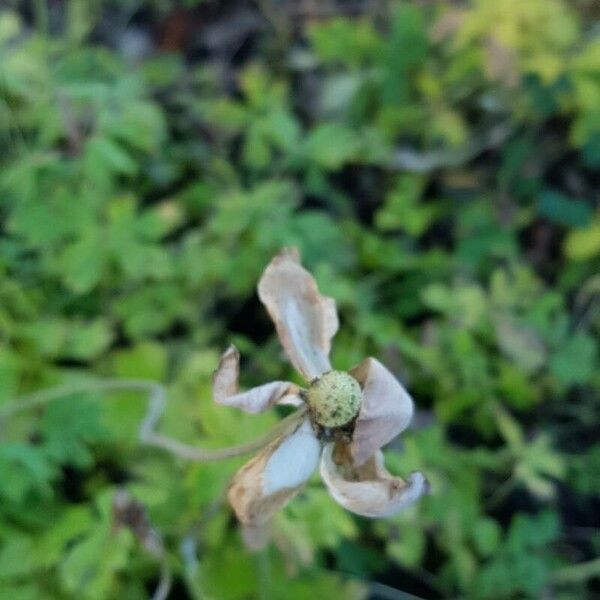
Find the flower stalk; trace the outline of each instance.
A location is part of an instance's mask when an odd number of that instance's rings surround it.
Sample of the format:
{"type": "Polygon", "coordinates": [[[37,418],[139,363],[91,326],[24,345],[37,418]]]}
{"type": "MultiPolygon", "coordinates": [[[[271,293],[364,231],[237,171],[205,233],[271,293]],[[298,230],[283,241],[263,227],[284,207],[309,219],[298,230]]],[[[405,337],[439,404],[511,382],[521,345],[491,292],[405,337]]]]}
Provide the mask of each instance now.
{"type": "Polygon", "coordinates": [[[303,408],[287,416],[265,434],[254,440],[235,446],[217,449],[205,449],[186,444],[157,432],[158,424],[166,407],[167,399],[167,391],[165,386],[157,382],[139,379],[103,379],[91,381],[84,381],[55,387],[39,391],[12,401],[0,410],[0,433],[5,422],[8,418],[24,411],[40,408],[51,402],[76,394],[85,394],[127,392],[148,393],[148,409],[139,429],[139,439],[141,443],[161,448],[180,458],[191,461],[208,462],[224,460],[258,451],[274,440],[287,433],[301,422],[305,412],[303,408]]]}

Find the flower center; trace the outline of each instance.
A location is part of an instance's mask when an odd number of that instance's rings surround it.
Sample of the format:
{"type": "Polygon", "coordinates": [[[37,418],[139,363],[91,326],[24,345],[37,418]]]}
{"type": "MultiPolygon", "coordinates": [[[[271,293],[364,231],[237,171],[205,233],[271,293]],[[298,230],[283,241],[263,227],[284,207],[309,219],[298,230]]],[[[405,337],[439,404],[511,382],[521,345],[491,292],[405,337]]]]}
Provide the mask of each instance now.
{"type": "Polygon", "coordinates": [[[336,371],[331,371],[324,374],[313,382],[307,392],[307,403],[315,421],[321,426],[331,428],[340,427],[347,424],[355,418],[359,411],[362,393],[360,386],[356,380],[346,372],[336,371]]]}

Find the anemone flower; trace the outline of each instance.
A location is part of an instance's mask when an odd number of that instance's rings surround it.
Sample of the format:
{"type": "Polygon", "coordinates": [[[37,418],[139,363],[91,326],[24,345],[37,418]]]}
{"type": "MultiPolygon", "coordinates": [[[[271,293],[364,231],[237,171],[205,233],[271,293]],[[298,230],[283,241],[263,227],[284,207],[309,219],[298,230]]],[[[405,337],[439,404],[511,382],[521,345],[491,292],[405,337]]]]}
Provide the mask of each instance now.
{"type": "Polygon", "coordinates": [[[238,519],[248,532],[264,531],[274,513],[294,497],[302,488],[320,463],[321,478],[336,501],[351,512],[373,518],[390,516],[412,504],[428,490],[427,481],[422,473],[414,472],[405,479],[393,476],[385,469],[381,449],[408,426],[413,412],[413,400],[395,377],[376,358],[367,358],[348,372],[333,370],[329,358],[331,340],[338,328],[338,318],[334,300],[321,295],[311,274],[301,266],[298,250],[285,249],[271,261],[258,284],[258,294],[275,324],[278,335],[289,360],[308,383],[306,389],[290,382],[276,381],[242,392],[238,389],[239,353],[233,345],[222,355],[213,380],[213,394],[216,402],[257,414],[281,403],[300,407],[281,429],[281,435],[266,446],[234,475],[228,491],[228,499],[238,519]]]}

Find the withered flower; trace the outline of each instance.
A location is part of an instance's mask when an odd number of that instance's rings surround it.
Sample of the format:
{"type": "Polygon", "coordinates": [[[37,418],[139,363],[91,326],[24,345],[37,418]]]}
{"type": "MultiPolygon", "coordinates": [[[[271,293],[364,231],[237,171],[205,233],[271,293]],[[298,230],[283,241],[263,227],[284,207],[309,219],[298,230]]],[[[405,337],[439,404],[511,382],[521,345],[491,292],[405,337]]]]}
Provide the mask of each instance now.
{"type": "Polygon", "coordinates": [[[414,472],[405,479],[392,476],[384,467],[381,449],[408,426],[413,412],[413,400],[395,377],[376,359],[368,358],[347,372],[333,370],[329,358],[331,340],[339,327],[334,299],[320,295],[315,279],[301,265],[297,249],[285,249],[271,261],[258,284],[258,294],[275,324],[279,338],[291,363],[309,383],[305,390],[293,383],[276,381],[242,392],[238,389],[239,353],[233,345],[222,356],[213,381],[213,394],[216,402],[252,413],[262,412],[278,404],[290,404],[300,408],[279,437],[265,447],[235,474],[228,491],[228,498],[239,520],[249,532],[263,530],[276,510],[283,506],[300,491],[320,462],[321,476],[332,497],[347,510],[368,517],[385,517],[404,509],[427,491],[427,481],[422,473],[414,472]]]}

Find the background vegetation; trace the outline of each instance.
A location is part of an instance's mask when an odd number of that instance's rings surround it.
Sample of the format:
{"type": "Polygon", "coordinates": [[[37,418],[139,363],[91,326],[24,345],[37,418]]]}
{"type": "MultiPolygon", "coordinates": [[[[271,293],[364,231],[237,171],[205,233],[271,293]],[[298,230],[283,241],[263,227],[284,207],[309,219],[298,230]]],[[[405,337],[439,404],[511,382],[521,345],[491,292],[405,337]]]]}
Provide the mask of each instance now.
{"type": "Polygon", "coordinates": [[[147,518],[163,538],[174,583],[171,598],[371,598],[580,599],[599,593],[598,491],[600,487],[599,403],[600,257],[600,44],[594,0],[352,1],[340,2],[103,0],[7,0],[0,13],[0,411],[14,410],[16,398],[40,389],[108,377],[148,378],[168,385],[169,407],[161,428],[178,439],[209,448],[255,438],[275,423],[278,415],[249,416],[211,405],[210,376],[221,350],[234,341],[244,354],[243,385],[294,377],[254,290],[260,272],[282,245],[297,245],[324,292],[337,298],[343,324],[332,351],[335,366],[346,369],[368,355],[377,356],[407,384],[419,408],[412,430],[387,451],[388,466],[398,474],[418,469],[428,473],[434,492],[411,511],[373,522],[347,514],[331,500],[317,479],[277,518],[277,543],[260,556],[248,555],[221,494],[240,461],[194,465],[138,443],[137,429],[147,407],[143,394],[70,394],[41,408],[16,412],[0,422],[0,597],[12,600],[58,598],[147,598],[158,584],[159,563],[143,544],[144,519],[119,521],[111,505],[120,487],[147,508],[147,518]]]}

